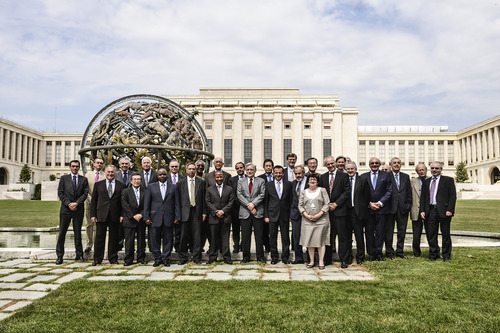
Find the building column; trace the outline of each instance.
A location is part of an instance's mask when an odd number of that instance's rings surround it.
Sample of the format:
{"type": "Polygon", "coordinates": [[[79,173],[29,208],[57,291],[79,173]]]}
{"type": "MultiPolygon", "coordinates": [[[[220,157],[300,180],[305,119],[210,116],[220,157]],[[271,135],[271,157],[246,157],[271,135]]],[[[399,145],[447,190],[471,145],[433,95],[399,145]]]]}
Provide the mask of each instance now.
{"type": "Polygon", "coordinates": [[[449,161],[448,154],[448,140],[443,140],[443,144],[444,156],[443,154],[444,160],[443,158],[444,167],[448,168],[448,159],[449,161]]]}
{"type": "Polygon", "coordinates": [[[482,143],[482,132],[478,132],[477,134],[476,132],[476,151],[478,162],[480,162],[484,160],[483,154],[482,143]]]}
{"type": "Polygon", "coordinates": [[[499,158],[500,156],[500,135],[499,130],[500,126],[496,126],[493,131],[493,140],[495,149],[494,150],[494,156],[495,158],[499,158]]]}
{"type": "Polygon", "coordinates": [[[33,160],[33,165],[40,166],[38,162],[38,156],[39,152],[38,150],[39,140],[35,139],[32,141],[34,141],[33,145],[34,149],[33,160]]]}
{"type": "Polygon", "coordinates": [[[6,139],[4,145],[5,143],[5,160],[9,160],[9,152],[11,147],[10,146],[10,137],[11,135],[10,130],[6,129],[4,129],[5,133],[5,137],[6,139]]]}
{"type": "Polygon", "coordinates": [[[472,137],[471,136],[467,136],[466,138],[467,154],[467,164],[472,164],[472,145],[471,141],[472,137]]]}
{"type": "Polygon", "coordinates": [[[28,158],[29,160],[28,140],[29,140],[28,136],[24,135],[23,146],[21,153],[23,156],[22,161],[27,164],[29,164],[28,158]]]}
{"type": "Polygon", "coordinates": [[[405,167],[410,167],[409,162],[409,144],[408,140],[405,140],[404,143],[404,155],[405,167]]]}
{"type": "Polygon", "coordinates": [[[494,155],[493,135],[493,128],[491,128],[487,130],[487,143],[489,159],[493,159],[494,155]]]}
{"type": "Polygon", "coordinates": [[[4,158],[2,154],[3,150],[5,146],[4,145],[3,139],[4,137],[4,133],[5,129],[0,127],[0,149],[3,149],[1,150],[0,151],[0,158],[4,158]]]}
{"type": "Polygon", "coordinates": [[[488,130],[485,130],[481,132],[482,143],[481,141],[482,149],[482,160],[485,161],[489,159],[488,149],[487,142],[487,136],[488,130]]]}

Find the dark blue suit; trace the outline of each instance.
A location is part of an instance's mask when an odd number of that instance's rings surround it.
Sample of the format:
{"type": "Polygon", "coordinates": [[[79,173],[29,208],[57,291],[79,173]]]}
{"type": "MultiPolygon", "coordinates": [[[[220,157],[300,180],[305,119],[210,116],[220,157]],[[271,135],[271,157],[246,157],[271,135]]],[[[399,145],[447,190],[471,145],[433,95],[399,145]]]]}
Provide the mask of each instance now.
{"type": "Polygon", "coordinates": [[[371,177],[372,171],[365,173],[361,176],[367,180],[370,188],[370,203],[374,203],[381,202],[383,206],[377,210],[371,210],[369,218],[366,227],[365,232],[367,252],[372,261],[375,257],[382,258],[382,249],[385,237],[384,228],[387,215],[391,213],[391,204],[390,200],[392,193],[392,183],[389,173],[379,170],[377,172],[377,180],[375,188],[374,188],[371,177]]]}
{"type": "Polygon", "coordinates": [[[167,187],[164,199],[162,201],[160,186],[160,182],[150,183],[146,191],[144,202],[144,221],[152,220],[151,231],[151,247],[155,262],[161,262],[165,263],[169,260],[172,250],[174,220],[180,221],[180,204],[176,185],[166,183],[167,187]],[[163,238],[163,252],[160,252],[160,243],[163,238]]]}
{"type": "MultiPolygon", "coordinates": [[[[292,199],[290,213],[290,218],[292,222],[292,238],[293,248],[295,255],[295,261],[298,263],[302,263],[304,262],[302,245],[300,245],[301,227],[302,217],[298,209],[299,196],[297,187],[298,183],[297,179],[292,181],[292,199]]],[[[301,182],[308,180],[304,177],[301,182]]]]}

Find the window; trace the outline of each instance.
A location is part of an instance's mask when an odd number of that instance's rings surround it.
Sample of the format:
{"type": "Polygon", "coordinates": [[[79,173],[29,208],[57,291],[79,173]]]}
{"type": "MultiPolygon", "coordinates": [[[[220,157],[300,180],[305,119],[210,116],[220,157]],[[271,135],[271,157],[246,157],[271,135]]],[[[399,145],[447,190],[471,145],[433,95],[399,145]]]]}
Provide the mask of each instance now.
{"type": "Polygon", "coordinates": [[[425,164],[425,148],[424,141],[418,141],[418,159],[419,163],[425,164]]]}
{"type": "Polygon", "coordinates": [[[441,161],[439,162],[444,163],[444,141],[438,141],[438,161],[441,161]]]}
{"type": "Polygon", "coordinates": [[[453,166],[454,164],[454,142],[452,141],[448,141],[448,166],[453,166]]]}
{"type": "Polygon", "coordinates": [[[232,128],[232,123],[230,122],[225,122],[225,130],[231,130],[232,128]]]}
{"type": "Polygon", "coordinates": [[[291,153],[292,153],[292,139],[285,139],[283,140],[283,144],[284,160],[283,165],[286,166],[287,164],[286,156],[291,153]]]}
{"type": "Polygon", "coordinates": [[[61,166],[61,164],[62,142],[60,141],[56,141],[55,152],[55,166],[61,166]]]}
{"type": "Polygon", "coordinates": [[[71,143],[70,141],[66,141],[65,144],[65,166],[69,166],[72,159],[71,152],[71,143]]]}
{"type": "Polygon", "coordinates": [[[250,122],[245,122],[244,127],[246,129],[252,129],[252,123],[250,122]]]}
{"type": "Polygon", "coordinates": [[[371,159],[372,157],[376,157],[375,154],[375,141],[369,141],[369,158],[371,159]]]}
{"type": "Polygon", "coordinates": [[[395,157],[396,156],[395,147],[395,141],[391,141],[393,140],[389,141],[388,154],[389,158],[395,157]]]}
{"type": "Polygon", "coordinates": [[[74,144],[74,155],[75,159],[79,159],[78,151],[80,150],[80,143],[81,145],[80,141],[75,141],[74,144]]]}
{"type": "Polygon", "coordinates": [[[408,161],[409,166],[414,166],[415,164],[415,141],[409,141],[408,144],[408,149],[409,163],[408,161]]]}
{"type": "Polygon", "coordinates": [[[359,164],[359,166],[365,166],[366,164],[366,146],[365,141],[359,141],[358,146],[359,164]]]}
{"type": "Polygon", "coordinates": [[[291,129],[291,123],[287,122],[285,123],[284,124],[284,129],[291,129]]]}
{"type": "Polygon", "coordinates": [[[323,139],[323,159],[332,154],[332,140],[330,139],[323,139]]]}
{"type": "Polygon", "coordinates": [[[268,129],[268,130],[272,129],[272,126],[270,122],[265,122],[264,125],[264,129],[268,129]]]}
{"type": "Polygon", "coordinates": [[[305,124],[304,122],[304,129],[311,129],[311,123],[310,122],[306,122],[305,124]]]}
{"type": "Polygon", "coordinates": [[[211,153],[213,153],[213,139],[207,139],[207,145],[206,150],[211,153]]]}
{"type": "Polygon", "coordinates": [[[304,161],[305,161],[311,157],[312,157],[312,140],[310,139],[303,139],[303,155],[304,161]]]}
{"type": "Polygon", "coordinates": [[[224,160],[225,164],[230,165],[232,165],[232,139],[224,139],[224,160]]]}
{"type": "Polygon", "coordinates": [[[405,165],[405,142],[403,141],[399,141],[399,157],[401,161],[401,164],[402,166],[405,165]]]}
{"type": "Polygon", "coordinates": [[[330,130],[331,128],[331,123],[324,123],[324,129],[326,130],[330,130]]]}
{"type": "Polygon", "coordinates": [[[205,129],[207,130],[211,130],[212,128],[212,123],[211,121],[209,122],[205,122],[205,129]]]}
{"type": "MultiPolygon", "coordinates": [[[[381,161],[381,163],[383,166],[386,162],[386,154],[385,145],[385,141],[379,141],[379,156],[378,156],[381,161]]],[[[390,157],[387,157],[387,160],[391,160],[389,159],[392,158],[392,156],[388,156],[390,157]]]]}
{"type": "Polygon", "coordinates": [[[272,139],[264,139],[264,160],[267,159],[272,159],[272,139]]]}
{"type": "Polygon", "coordinates": [[[248,163],[252,162],[252,139],[244,139],[244,163],[245,165],[248,163]]]}
{"type": "Polygon", "coordinates": [[[52,162],[51,164],[52,158],[52,142],[50,141],[48,142],[46,142],[46,166],[52,166],[52,162]]]}
{"type": "Polygon", "coordinates": [[[429,162],[433,162],[435,160],[434,155],[434,141],[429,141],[428,144],[428,160],[429,162]]]}

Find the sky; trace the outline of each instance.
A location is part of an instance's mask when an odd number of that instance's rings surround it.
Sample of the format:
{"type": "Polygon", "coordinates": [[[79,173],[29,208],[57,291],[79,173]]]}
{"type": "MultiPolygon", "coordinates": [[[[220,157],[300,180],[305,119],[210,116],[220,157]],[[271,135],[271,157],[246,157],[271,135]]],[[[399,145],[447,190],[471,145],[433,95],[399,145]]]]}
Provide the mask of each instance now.
{"type": "Polygon", "coordinates": [[[451,131],[459,130],[500,114],[497,100],[500,96],[500,0],[454,0],[432,1],[373,0],[345,1],[258,0],[246,1],[222,0],[197,1],[57,0],[36,1],[0,0],[0,116],[40,131],[82,133],[94,115],[109,103],[124,96],[141,93],[160,95],[199,94],[199,88],[220,87],[278,87],[299,88],[301,94],[337,94],[342,107],[357,107],[359,125],[425,125],[448,126],[451,131]]]}

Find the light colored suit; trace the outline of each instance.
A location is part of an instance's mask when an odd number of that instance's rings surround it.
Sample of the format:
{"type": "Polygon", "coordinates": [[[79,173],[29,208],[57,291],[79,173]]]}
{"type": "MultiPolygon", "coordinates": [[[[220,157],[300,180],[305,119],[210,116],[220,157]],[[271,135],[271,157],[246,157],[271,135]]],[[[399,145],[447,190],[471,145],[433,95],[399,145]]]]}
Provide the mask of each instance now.
{"type": "Polygon", "coordinates": [[[265,180],[259,177],[253,177],[253,185],[252,192],[250,195],[249,187],[249,183],[248,178],[240,179],[238,182],[237,193],[237,197],[240,203],[239,218],[241,219],[245,219],[249,218],[251,214],[247,207],[248,203],[253,203],[257,211],[254,217],[257,218],[263,218],[264,214],[264,207],[263,203],[265,195],[265,180]]]}
{"type": "MultiPolygon", "coordinates": [[[[85,205],[86,231],[87,241],[86,248],[92,248],[95,240],[96,230],[95,224],[91,221],[90,206],[92,195],[93,190],[95,183],[95,171],[88,171],[85,176],[87,178],[89,187],[89,191],[87,199],[85,201],[85,205]]],[[[101,170],[99,173],[99,181],[104,180],[105,178],[105,173],[101,170]]]]}
{"type": "Polygon", "coordinates": [[[416,178],[412,178],[410,182],[411,189],[412,193],[412,206],[410,212],[410,218],[413,222],[414,221],[418,220],[419,215],[420,201],[420,182],[418,177],[416,178]]]}

